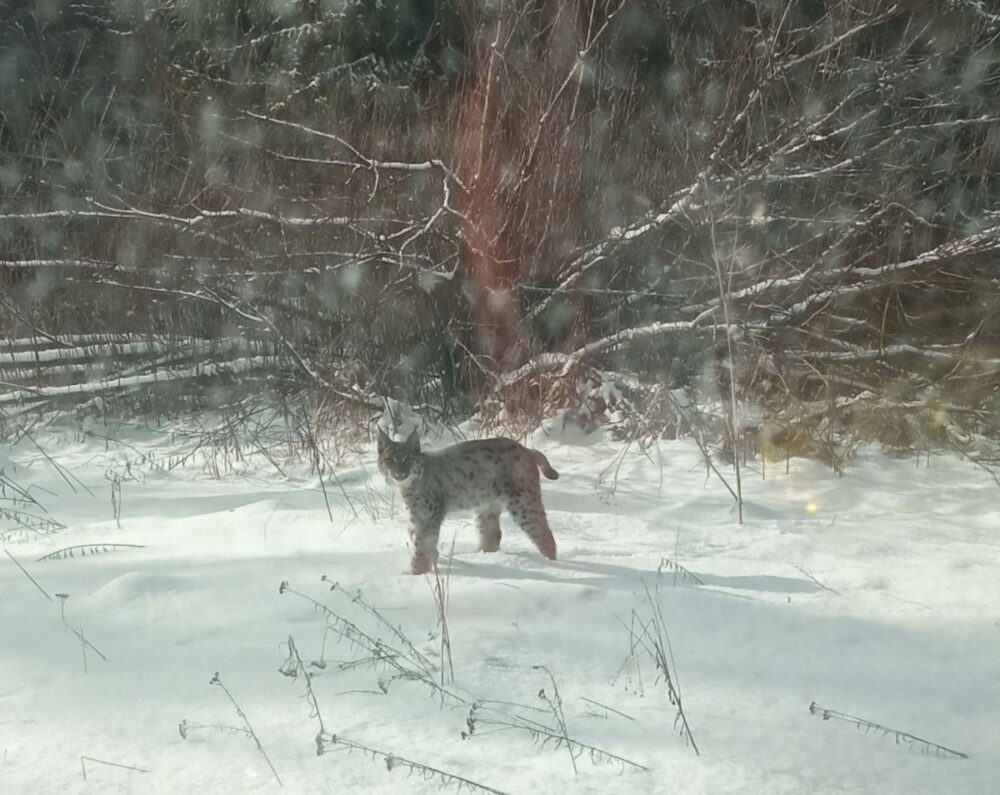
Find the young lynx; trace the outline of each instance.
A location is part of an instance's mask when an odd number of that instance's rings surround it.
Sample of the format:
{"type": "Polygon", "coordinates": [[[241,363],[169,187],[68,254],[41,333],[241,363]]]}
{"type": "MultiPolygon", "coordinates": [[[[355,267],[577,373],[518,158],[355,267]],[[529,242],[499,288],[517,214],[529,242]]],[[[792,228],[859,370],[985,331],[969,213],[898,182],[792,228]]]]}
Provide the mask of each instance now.
{"type": "Polygon", "coordinates": [[[383,475],[400,493],[409,511],[412,554],[410,569],[414,575],[431,571],[438,556],[438,539],[442,519],[454,510],[475,510],[481,551],[492,552],[499,548],[501,537],[499,519],[500,511],[506,508],[545,558],[556,560],[556,546],[543,508],[538,470],[554,481],[558,475],[541,452],[529,449],[510,439],[499,438],[462,443],[436,451],[421,453],[416,430],[403,442],[394,442],[380,429],[378,439],[378,466],[383,475]]]}

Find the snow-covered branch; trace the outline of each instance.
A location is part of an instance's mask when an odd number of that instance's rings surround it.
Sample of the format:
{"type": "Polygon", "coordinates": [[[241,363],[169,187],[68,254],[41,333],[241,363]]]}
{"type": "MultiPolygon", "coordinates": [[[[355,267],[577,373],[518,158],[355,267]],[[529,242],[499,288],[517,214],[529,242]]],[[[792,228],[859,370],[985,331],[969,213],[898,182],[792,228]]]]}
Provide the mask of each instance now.
{"type": "MultiPolygon", "coordinates": [[[[283,127],[333,142],[350,153],[356,159],[355,166],[362,166],[374,172],[381,170],[413,172],[440,171],[456,184],[461,190],[466,191],[467,187],[458,177],[441,159],[433,158],[420,162],[406,162],[376,159],[365,155],[343,138],[333,133],[312,128],[302,124],[279,119],[245,110],[246,116],[266,123],[283,127]]],[[[333,161],[328,164],[344,165],[339,161],[333,161]]]]}

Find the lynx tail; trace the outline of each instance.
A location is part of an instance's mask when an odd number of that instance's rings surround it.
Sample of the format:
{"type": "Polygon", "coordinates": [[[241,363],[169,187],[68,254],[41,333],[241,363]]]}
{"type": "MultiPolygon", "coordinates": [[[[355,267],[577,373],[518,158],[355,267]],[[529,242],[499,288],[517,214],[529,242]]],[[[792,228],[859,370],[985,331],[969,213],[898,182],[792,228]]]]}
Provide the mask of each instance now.
{"type": "Polygon", "coordinates": [[[557,471],[553,469],[544,454],[536,450],[530,450],[535,459],[536,464],[545,476],[547,478],[553,480],[558,479],[559,475],[557,471]]]}

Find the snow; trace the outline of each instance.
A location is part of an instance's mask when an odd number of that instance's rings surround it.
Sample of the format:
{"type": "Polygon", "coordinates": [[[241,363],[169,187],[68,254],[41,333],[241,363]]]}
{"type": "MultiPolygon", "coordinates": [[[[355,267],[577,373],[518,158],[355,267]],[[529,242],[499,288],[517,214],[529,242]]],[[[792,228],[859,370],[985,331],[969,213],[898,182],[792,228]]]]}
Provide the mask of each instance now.
{"type": "Polygon", "coordinates": [[[597,436],[559,435],[554,425],[531,440],[561,473],[559,481],[542,485],[561,560],[544,561],[505,515],[502,551],[478,554],[472,518],[449,518],[442,533],[442,559],[455,547],[447,584],[454,702],[420,681],[390,681],[392,668],[371,666],[364,649],[323,631],[327,622],[302,593],[397,650],[403,642],[352,599],[357,590],[432,663],[431,681],[440,681],[441,643],[431,580],[407,575],[405,516],[378,474],[371,449],[346,460],[327,483],[332,522],[316,477],[291,465],[284,478],[251,459],[238,475],[209,480],[207,459],[166,471],[178,454],[163,436],[133,434],[122,447],[52,430],[39,440],[60,471],[26,440],[0,454],[4,474],[35,496],[66,529],[22,542],[10,533],[2,545],[53,598],[52,602],[4,555],[0,566],[0,789],[5,792],[273,792],[279,786],[253,740],[243,732],[190,728],[182,739],[179,724],[245,727],[214,673],[241,707],[288,792],[438,792],[443,785],[355,750],[316,752],[317,719],[306,699],[306,682],[279,674],[295,638],[327,733],[506,792],[655,793],[993,793],[1000,768],[1000,558],[998,485],[957,455],[901,460],[866,451],[839,477],[816,463],[794,460],[745,470],[746,523],[738,527],[732,500],[689,441],[663,442],[647,452],[597,436]],[[493,709],[557,726],[539,691],[555,695],[547,674],[550,670],[561,697],[568,737],[648,767],[648,772],[578,757],[576,775],[567,749],[514,730],[462,734],[473,701],[504,701],[493,709]],[[700,757],[675,729],[675,712],[649,658],[629,659],[629,627],[652,616],[646,591],[658,597],[672,653],[671,668],[700,757]],[[912,734],[969,755],[967,760],[941,756],[808,712],[811,702],[912,734]],[[66,546],[142,544],[78,558],[37,560],[66,546]],[[119,528],[109,492],[115,474],[123,485],[119,528]],[[59,619],[64,619],[108,659],[82,653],[81,642],[59,619]]]}

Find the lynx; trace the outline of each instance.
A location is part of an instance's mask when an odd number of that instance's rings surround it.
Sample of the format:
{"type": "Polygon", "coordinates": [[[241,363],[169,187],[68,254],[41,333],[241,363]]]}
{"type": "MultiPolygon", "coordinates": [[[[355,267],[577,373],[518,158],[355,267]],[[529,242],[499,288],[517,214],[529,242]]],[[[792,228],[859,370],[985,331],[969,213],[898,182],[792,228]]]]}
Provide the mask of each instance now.
{"type": "Polygon", "coordinates": [[[559,477],[542,453],[525,447],[510,439],[500,438],[466,442],[435,451],[421,452],[419,438],[415,430],[404,442],[394,442],[380,429],[378,439],[378,466],[386,480],[398,490],[409,511],[412,552],[410,568],[412,574],[427,573],[437,561],[440,526],[445,516],[456,510],[474,510],[479,534],[479,550],[491,553],[499,549],[501,539],[500,512],[505,508],[543,555],[550,560],[556,560],[556,545],[548,524],[541,497],[539,469],[551,480],[559,477]]]}

